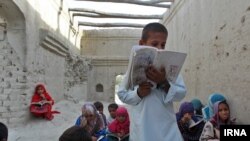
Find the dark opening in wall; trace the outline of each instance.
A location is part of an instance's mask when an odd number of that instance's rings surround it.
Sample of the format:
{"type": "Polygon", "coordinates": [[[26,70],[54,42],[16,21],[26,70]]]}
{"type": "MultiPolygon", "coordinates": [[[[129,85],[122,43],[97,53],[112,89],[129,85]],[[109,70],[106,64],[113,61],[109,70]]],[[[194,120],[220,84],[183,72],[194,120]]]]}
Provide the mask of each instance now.
{"type": "Polygon", "coordinates": [[[96,87],[96,92],[103,92],[103,85],[101,84],[97,84],[96,87]]]}

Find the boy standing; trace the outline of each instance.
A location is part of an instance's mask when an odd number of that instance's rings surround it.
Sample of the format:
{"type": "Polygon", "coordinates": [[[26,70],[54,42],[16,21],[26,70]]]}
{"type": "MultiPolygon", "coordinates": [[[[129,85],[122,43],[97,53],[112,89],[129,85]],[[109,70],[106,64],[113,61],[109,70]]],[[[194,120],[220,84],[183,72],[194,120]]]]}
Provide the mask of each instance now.
{"type": "MultiPolygon", "coordinates": [[[[153,85],[149,82],[144,82],[135,87],[133,90],[125,88],[125,82],[122,82],[120,86],[118,91],[118,95],[121,101],[132,106],[128,109],[130,109],[130,116],[131,120],[130,129],[130,141],[171,141],[183,141],[182,137],[177,125],[175,114],[173,107],[173,101],[181,101],[185,97],[186,91],[185,85],[181,76],[178,76],[177,80],[173,83],[168,81],[166,75],[164,67],[158,70],[153,66],[149,66],[146,71],[146,75],[148,79],[149,79],[157,84],[157,88],[151,88],[153,85]]],[[[148,23],[144,28],[142,32],[142,36],[139,42],[140,45],[145,45],[154,47],[160,49],[164,49],[166,42],[168,34],[167,30],[162,24],[158,23],[148,23]]],[[[128,75],[126,73],[124,81],[128,75]]]]}

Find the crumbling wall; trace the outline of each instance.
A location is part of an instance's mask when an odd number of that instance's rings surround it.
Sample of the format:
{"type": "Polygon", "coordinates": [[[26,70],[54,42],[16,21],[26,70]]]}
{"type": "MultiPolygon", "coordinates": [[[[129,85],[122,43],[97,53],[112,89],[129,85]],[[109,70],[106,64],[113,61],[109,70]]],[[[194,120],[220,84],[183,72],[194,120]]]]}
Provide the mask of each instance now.
{"type": "MultiPolygon", "coordinates": [[[[82,74],[79,73],[83,68],[78,69],[72,66],[67,66],[67,55],[72,54],[76,56],[80,54],[79,45],[78,48],[76,42],[81,33],[75,33],[74,25],[71,25],[67,7],[64,0],[45,0],[41,1],[27,0],[23,1],[17,0],[1,0],[0,3],[0,83],[0,120],[10,126],[14,125],[15,127],[19,123],[26,123],[30,118],[29,106],[31,98],[34,92],[35,85],[38,83],[44,83],[48,91],[54,99],[57,102],[64,99],[69,93],[72,97],[77,96],[80,98],[84,98],[85,94],[85,87],[84,83],[85,79],[81,80],[76,79],[78,75],[82,74]],[[76,72],[78,72],[71,77],[67,72],[71,69],[76,72]],[[68,82],[75,83],[72,85],[68,85],[68,82]]],[[[84,60],[82,61],[76,61],[77,65],[81,63],[85,64],[84,60]]]]}
{"type": "Polygon", "coordinates": [[[250,67],[249,63],[250,57],[250,0],[244,0],[237,1],[231,0],[198,0],[176,0],[171,9],[167,12],[163,21],[162,21],[167,27],[169,31],[169,35],[167,43],[167,50],[173,50],[187,53],[187,58],[182,71],[188,92],[186,98],[183,100],[190,100],[196,97],[201,99],[204,104],[207,104],[208,95],[214,92],[218,92],[224,94],[227,98],[232,110],[232,115],[237,117],[238,122],[246,123],[250,123],[248,116],[250,109],[250,104],[249,103],[250,97],[249,93],[250,89],[250,74],[249,76],[250,67]]]}
{"type": "Polygon", "coordinates": [[[91,67],[90,60],[86,58],[76,55],[69,53],[66,58],[65,67],[66,71],[65,72],[65,81],[64,86],[66,91],[64,95],[66,99],[72,100],[76,102],[83,99],[87,99],[87,86],[86,82],[88,78],[87,74],[91,69],[91,67]]]}

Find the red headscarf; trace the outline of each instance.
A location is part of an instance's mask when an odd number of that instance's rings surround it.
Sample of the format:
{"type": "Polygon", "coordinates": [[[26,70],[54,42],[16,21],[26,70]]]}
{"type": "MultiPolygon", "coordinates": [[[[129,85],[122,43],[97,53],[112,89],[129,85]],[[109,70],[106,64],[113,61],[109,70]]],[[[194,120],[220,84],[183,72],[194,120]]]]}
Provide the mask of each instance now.
{"type": "Polygon", "coordinates": [[[124,107],[119,107],[116,111],[116,118],[108,127],[110,132],[115,133],[119,133],[124,132],[126,134],[130,133],[129,132],[129,124],[130,126],[129,116],[126,108],[124,107]],[[124,122],[122,122],[122,123],[117,120],[118,115],[119,116],[125,116],[125,118],[126,118],[124,122]]]}
{"type": "Polygon", "coordinates": [[[39,87],[41,87],[44,91],[44,93],[43,93],[47,101],[52,101],[52,106],[54,103],[54,101],[51,97],[47,92],[44,85],[42,84],[38,84],[35,89],[34,95],[33,96],[31,102],[38,102],[43,100],[43,98],[37,93],[39,92],[37,92],[39,87]]]}

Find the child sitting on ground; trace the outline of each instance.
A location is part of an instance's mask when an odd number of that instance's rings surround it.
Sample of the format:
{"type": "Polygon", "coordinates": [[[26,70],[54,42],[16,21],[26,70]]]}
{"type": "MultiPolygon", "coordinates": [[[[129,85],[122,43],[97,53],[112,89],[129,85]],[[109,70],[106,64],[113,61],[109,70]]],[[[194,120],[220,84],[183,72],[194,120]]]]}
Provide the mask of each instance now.
{"type": "Polygon", "coordinates": [[[116,111],[118,107],[119,106],[115,103],[112,103],[108,105],[109,117],[107,119],[107,123],[108,125],[112,123],[115,119],[116,115],[116,111]]]}
{"type": "Polygon", "coordinates": [[[107,125],[107,121],[106,116],[103,112],[104,107],[102,103],[100,101],[96,101],[94,104],[94,105],[98,111],[100,115],[101,115],[104,122],[105,128],[107,125]]]}
{"type": "Polygon", "coordinates": [[[224,100],[225,101],[217,101],[214,105],[214,116],[209,120],[211,121],[206,122],[206,123],[204,127],[203,131],[200,138],[200,141],[219,141],[220,139],[220,125],[230,125],[235,124],[235,119],[231,119],[230,115],[230,111],[228,103],[224,100]]]}
{"type": "Polygon", "coordinates": [[[191,102],[193,105],[195,111],[195,115],[198,117],[203,118],[202,112],[202,108],[204,107],[202,103],[199,99],[195,98],[191,100],[191,102]]]}
{"type": "Polygon", "coordinates": [[[88,102],[84,104],[82,108],[82,115],[77,118],[75,125],[84,127],[87,132],[92,136],[92,140],[94,141],[98,139],[100,137],[99,132],[105,129],[104,124],[104,123],[101,116],[98,112],[94,105],[91,103],[88,102]]]}
{"type": "Polygon", "coordinates": [[[200,137],[202,131],[205,123],[203,122],[205,121],[199,121],[194,115],[194,108],[191,102],[183,102],[180,107],[179,110],[179,111],[176,115],[178,126],[181,133],[183,137],[184,141],[198,141],[200,137]]]}
{"type": "MultiPolygon", "coordinates": [[[[126,108],[124,107],[119,107],[116,111],[116,118],[108,127],[108,129],[111,133],[116,135],[116,136],[124,141],[128,141],[128,137],[127,139],[129,132],[129,124],[130,126],[129,116],[126,108]]],[[[107,139],[110,140],[108,141],[112,140],[112,137],[111,137],[107,139]]]]}
{"type": "Polygon", "coordinates": [[[46,90],[44,85],[43,84],[39,84],[35,87],[35,91],[31,101],[30,108],[30,112],[34,115],[38,117],[42,117],[48,120],[52,120],[54,118],[53,114],[56,113],[61,113],[57,111],[52,111],[52,105],[54,104],[54,100],[52,98],[46,90]]]}

